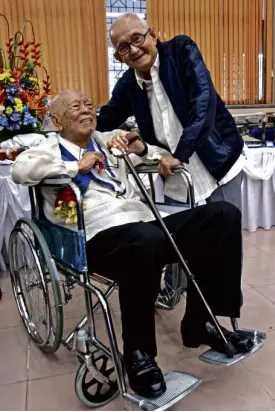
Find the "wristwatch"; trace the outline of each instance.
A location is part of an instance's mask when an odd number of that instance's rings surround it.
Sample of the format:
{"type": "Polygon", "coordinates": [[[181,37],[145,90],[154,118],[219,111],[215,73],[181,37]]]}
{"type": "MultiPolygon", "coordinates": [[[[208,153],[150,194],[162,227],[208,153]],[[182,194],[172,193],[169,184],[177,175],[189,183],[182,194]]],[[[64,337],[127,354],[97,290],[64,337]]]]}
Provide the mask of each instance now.
{"type": "Polygon", "coordinates": [[[143,156],[147,155],[148,151],[148,146],[146,142],[145,144],[144,140],[142,143],[144,144],[144,149],[139,155],[139,157],[143,157],[143,156]]]}

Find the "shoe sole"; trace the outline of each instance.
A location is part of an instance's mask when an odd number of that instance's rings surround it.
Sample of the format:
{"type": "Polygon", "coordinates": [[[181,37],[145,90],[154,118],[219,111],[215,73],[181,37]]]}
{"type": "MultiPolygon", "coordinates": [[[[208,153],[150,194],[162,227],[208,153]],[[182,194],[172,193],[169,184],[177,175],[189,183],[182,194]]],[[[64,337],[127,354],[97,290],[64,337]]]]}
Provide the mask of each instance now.
{"type": "Polygon", "coordinates": [[[150,393],[146,393],[138,390],[136,388],[136,390],[132,387],[131,387],[134,392],[138,395],[142,397],[152,399],[160,397],[166,391],[167,387],[165,381],[163,385],[159,390],[155,391],[150,391],[150,393]]]}

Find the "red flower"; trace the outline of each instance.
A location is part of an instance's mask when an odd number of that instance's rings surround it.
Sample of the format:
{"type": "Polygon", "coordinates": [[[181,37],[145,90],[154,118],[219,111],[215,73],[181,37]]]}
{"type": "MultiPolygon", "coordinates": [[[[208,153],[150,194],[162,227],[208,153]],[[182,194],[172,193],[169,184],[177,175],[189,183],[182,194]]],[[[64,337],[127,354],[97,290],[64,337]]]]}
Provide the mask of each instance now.
{"type": "Polygon", "coordinates": [[[18,93],[18,97],[22,100],[23,103],[26,103],[28,100],[28,95],[23,89],[22,91],[18,93]]]}
{"type": "Polygon", "coordinates": [[[0,102],[5,102],[7,97],[6,98],[6,94],[4,90],[0,90],[0,102]]]}
{"type": "Polygon", "coordinates": [[[76,202],[76,198],[74,193],[71,188],[66,188],[59,192],[58,194],[55,201],[55,207],[58,207],[58,202],[62,201],[63,203],[64,201],[65,206],[68,205],[69,202],[72,201],[76,202]]]}

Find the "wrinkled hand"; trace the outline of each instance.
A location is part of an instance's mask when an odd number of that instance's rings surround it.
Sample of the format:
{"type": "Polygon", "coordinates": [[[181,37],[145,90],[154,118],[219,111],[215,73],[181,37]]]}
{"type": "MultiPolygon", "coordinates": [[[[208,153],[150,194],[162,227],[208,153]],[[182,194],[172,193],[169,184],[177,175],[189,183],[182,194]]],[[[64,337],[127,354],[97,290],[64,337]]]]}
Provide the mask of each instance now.
{"type": "Polygon", "coordinates": [[[99,173],[105,168],[105,163],[103,154],[100,152],[86,152],[83,157],[78,161],[79,173],[89,173],[92,168],[96,168],[99,173]]]}
{"type": "Polygon", "coordinates": [[[172,171],[173,168],[182,164],[181,161],[176,158],[175,158],[172,156],[164,156],[166,157],[162,157],[159,162],[158,169],[159,174],[163,176],[172,176],[176,174],[172,171]]]}
{"type": "Polygon", "coordinates": [[[131,154],[132,153],[138,155],[144,151],[145,147],[145,146],[141,140],[139,140],[139,134],[136,132],[128,132],[120,130],[112,139],[107,142],[107,146],[110,152],[112,148],[116,148],[119,150],[123,153],[131,154]]]}

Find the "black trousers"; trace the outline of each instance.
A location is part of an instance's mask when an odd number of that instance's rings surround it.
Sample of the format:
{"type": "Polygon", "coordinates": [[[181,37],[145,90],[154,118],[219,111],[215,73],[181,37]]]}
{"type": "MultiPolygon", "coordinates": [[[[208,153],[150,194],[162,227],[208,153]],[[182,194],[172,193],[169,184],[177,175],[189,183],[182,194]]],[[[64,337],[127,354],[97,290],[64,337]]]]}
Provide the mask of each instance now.
{"type": "MultiPolygon", "coordinates": [[[[174,252],[161,229],[157,221],[149,222],[140,222],[127,224],[110,228],[99,233],[87,243],[87,254],[89,270],[100,274],[118,282],[124,346],[124,351],[131,351],[137,349],[143,349],[153,357],[157,354],[155,331],[154,304],[159,291],[162,268],[167,264],[177,262],[177,258],[174,252]]],[[[191,271],[194,275],[208,303],[215,314],[220,316],[239,317],[240,313],[241,265],[241,214],[235,206],[225,202],[218,202],[177,213],[163,219],[177,244],[191,271]]],[[[188,282],[187,299],[185,322],[195,329],[200,327],[208,318],[207,312],[191,282],[188,282]]]]}

